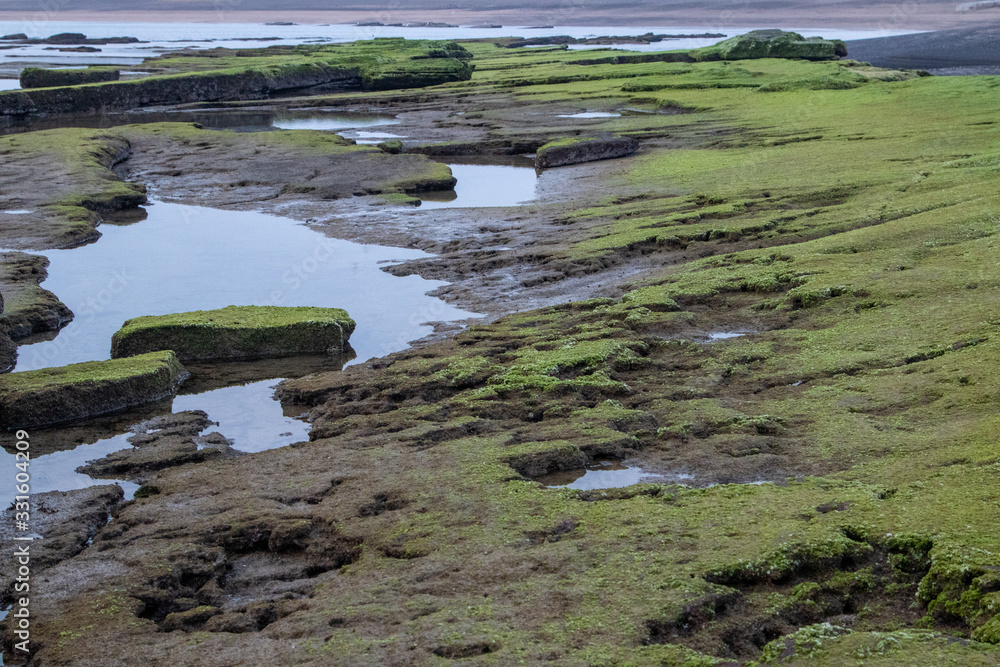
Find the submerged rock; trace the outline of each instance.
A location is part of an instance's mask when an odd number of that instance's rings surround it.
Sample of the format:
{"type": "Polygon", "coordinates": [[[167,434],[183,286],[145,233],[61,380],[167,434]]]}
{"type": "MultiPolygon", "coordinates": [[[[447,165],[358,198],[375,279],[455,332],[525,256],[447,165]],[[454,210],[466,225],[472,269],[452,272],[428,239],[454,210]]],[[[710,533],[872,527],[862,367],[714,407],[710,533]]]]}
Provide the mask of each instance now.
{"type": "Polygon", "coordinates": [[[570,138],[554,141],[544,145],[538,149],[535,162],[536,166],[540,168],[555,167],[593,161],[624,157],[635,153],[638,148],[638,142],[635,138],[617,137],[609,138],[570,138]]]}
{"type": "Polygon", "coordinates": [[[321,354],[340,355],[348,348],[348,340],[356,324],[343,309],[327,308],[259,306],[230,306],[224,309],[135,318],[127,321],[113,337],[111,354],[114,359],[157,350],[173,350],[182,361],[218,361],[321,354]]]}
{"type": "Polygon", "coordinates": [[[126,359],[88,362],[0,376],[0,426],[11,428],[24,428],[61,423],[113,412],[170,396],[188,374],[172,351],[160,351],[126,359]]]}

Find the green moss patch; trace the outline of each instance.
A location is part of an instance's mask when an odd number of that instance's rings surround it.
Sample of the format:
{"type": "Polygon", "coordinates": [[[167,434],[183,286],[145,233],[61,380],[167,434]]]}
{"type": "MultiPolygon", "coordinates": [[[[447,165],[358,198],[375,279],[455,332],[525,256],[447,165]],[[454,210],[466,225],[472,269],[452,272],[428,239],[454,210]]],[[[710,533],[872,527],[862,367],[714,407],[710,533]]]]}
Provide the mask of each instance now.
{"type": "Polygon", "coordinates": [[[536,164],[540,168],[554,167],[593,161],[623,157],[633,154],[638,148],[638,141],[632,138],[618,137],[590,137],[586,138],[565,138],[547,143],[537,149],[536,164]]]}
{"type": "Polygon", "coordinates": [[[219,310],[190,312],[159,316],[146,316],[128,320],[112,338],[112,357],[121,358],[156,350],[173,349],[182,361],[213,361],[324,354],[340,355],[344,352],[356,324],[343,309],[300,307],[250,306],[230,306],[219,310]]]}

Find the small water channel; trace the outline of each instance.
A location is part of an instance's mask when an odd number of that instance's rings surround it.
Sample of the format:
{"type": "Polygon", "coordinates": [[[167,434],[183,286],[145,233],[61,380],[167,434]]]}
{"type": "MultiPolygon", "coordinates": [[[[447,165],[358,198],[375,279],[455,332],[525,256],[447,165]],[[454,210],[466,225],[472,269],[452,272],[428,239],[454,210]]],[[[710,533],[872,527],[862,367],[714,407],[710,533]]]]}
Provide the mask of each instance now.
{"type": "MultiPolygon", "coordinates": [[[[353,364],[406,348],[409,342],[432,332],[427,322],[461,320],[476,316],[426,294],[444,283],[414,276],[396,277],[381,270],[386,264],[428,256],[420,251],[361,244],[332,239],[293,220],[272,215],[157,202],[147,208],[148,218],[128,225],[102,224],[102,238],[89,246],[44,252],[50,260],[49,276],[42,286],[54,292],[75,313],[75,319],[53,338],[21,346],[15,372],[109,358],[111,335],[130,317],[219,308],[230,304],[339,307],[346,309],[358,324],[350,342],[357,355],[353,364]]],[[[257,374],[271,379],[235,382],[221,388],[198,388],[200,372],[194,368],[193,393],[174,397],[172,411],[203,410],[220,425],[213,428],[232,440],[236,449],[252,453],[308,439],[308,424],[273,400],[273,387],[285,376],[280,373],[295,366],[296,376],[311,370],[296,367],[293,361],[281,361],[257,374]]],[[[114,426],[92,429],[103,437],[83,437],[56,428],[38,432],[39,439],[47,439],[47,453],[33,459],[33,493],[80,488],[99,482],[74,472],[83,463],[129,446],[123,433],[129,417],[123,415],[114,426]]],[[[0,481],[4,498],[13,494],[13,479],[0,481]]],[[[0,463],[13,469],[13,456],[4,450],[0,463]]],[[[132,423],[150,415],[136,415],[132,423]]],[[[169,402],[160,411],[171,411],[169,402]]]]}
{"type": "MultiPolygon", "coordinates": [[[[283,129],[305,129],[338,132],[349,139],[363,136],[363,129],[399,124],[394,116],[382,114],[356,113],[327,109],[310,109],[278,110],[260,109],[208,109],[192,111],[143,111],[72,116],[44,117],[35,117],[25,120],[11,120],[9,125],[0,127],[0,133],[7,134],[67,127],[103,129],[125,125],[165,122],[179,122],[198,123],[208,129],[244,132],[259,132],[283,129]]],[[[5,81],[19,84],[14,80],[0,80],[0,90],[5,81]]],[[[387,138],[400,138],[390,134],[387,138]]]]}

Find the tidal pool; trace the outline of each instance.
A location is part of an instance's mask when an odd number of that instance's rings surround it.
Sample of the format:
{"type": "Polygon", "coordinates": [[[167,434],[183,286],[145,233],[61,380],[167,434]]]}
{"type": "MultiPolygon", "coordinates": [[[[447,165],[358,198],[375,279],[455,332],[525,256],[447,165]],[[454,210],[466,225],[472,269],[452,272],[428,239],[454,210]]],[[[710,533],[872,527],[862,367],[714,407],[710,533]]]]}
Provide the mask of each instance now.
{"type": "Polygon", "coordinates": [[[208,429],[218,431],[231,440],[235,449],[246,452],[256,452],[281,447],[308,440],[309,423],[297,418],[303,412],[302,408],[293,408],[291,415],[273,396],[274,388],[281,380],[271,379],[189,395],[179,395],[173,399],[173,413],[189,410],[203,410],[219,425],[208,429]]]}
{"type": "Polygon", "coordinates": [[[527,158],[510,160],[510,164],[472,164],[447,162],[457,182],[453,191],[422,193],[418,195],[422,201],[421,208],[426,209],[475,207],[499,207],[516,206],[536,200],[539,176],[534,168],[533,161],[527,158]]]}
{"type": "Polygon", "coordinates": [[[726,340],[745,336],[750,332],[742,331],[732,331],[728,332],[712,332],[708,334],[709,341],[713,342],[722,340],[726,340]]]}
{"type": "MultiPolygon", "coordinates": [[[[89,445],[85,445],[36,457],[32,456],[29,469],[31,494],[36,494],[51,491],[70,491],[105,484],[118,484],[125,492],[127,500],[133,496],[139,485],[129,481],[94,479],[75,470],[79,467],[85,465],[88,461],[100,458],[117,451],[131,447],[127,439],[132,433],[123,433],[89,445]]],[[[15,496],[15,481],[12,474],[6,479],[0,480],[0,488],[3,492],[0,501],[4,505],[15,496]]],[[[0,462],[9,470],[14,470],[15,460],[13,455],[4,450],[0,454],[0,462]]],[[[32,432],[32,444],[45,432],[32,432]]]]}
{"type": "MultiPolygon", "coordinates": [[[[195,394],[179,395],[173,399],[171,411],[204,410],[217,425],[207,427],[203,433],[217,431],[232,440],[234,449],[245,452],[255,452],[281,447],[308,440],[309,423],[296,417],[301,408],[286,409],[272,396],[279,379],[270,379],[195,394]]],[[[90,444],[83,444],[31,457],[31,493],[42,493],[55,490],[66,491],[85,488],[95,485],[117,483],[125,490],[126,499],[130,499],[139,485],[133,482],[116,479],[94,479],[75,470],[88,462],[118,451],[133,448],[128,439],[133,433],[124,432],[101,438],[90,444]]],[[[58,430],[32,430],[32,443],[39,443],[50,438],[58,438],[58,430]]],[[[1,501],[14,496],[14,479],[0,481],[1,501]]],[[[0,460],[12,470],[15,462],[13,455],[2,450],[0,460]]],[[[135,412],[132,421],[137,422],[143,419],[141,412],[135,412]]],[[[122,414],[122,422],[130,421],[127,414],[122,414]]],[[[164,405],[162,412],[169,411],[164,405]]]]}
{"type": "Polygon", "coordinates": [[[429,256],[421,251],[360,244],[334,239],[287,218],[255,212],[231,211],[159,202],[148,207],[148,219],[128,225],[101,225],[102,237],[96,242],[79,248],[45,251],[51,263],[43,287],[55,293],[76,316],[54,339],[21,346],[15,372],[109,358],[111,337],[129,317],[221,308],[230,305],[318,306],[345,308],[359,325],[351,340],[358,362],[405,348],[409,342],[432,332],[426,322],[459,320],[476,316],[426,294],[444,283],[414,276],[396,277],[381,270],[385,263],[429,256]]]}
{"type": "MultiPolygon", "coordinates": [[[[149,206],[147,219],[127,225],[101,225],[102,236],[96,243],[72,249],[45,251],[51,262],[43,286],[56,294],[74,313],[76,319],[51,339],[21,346],[15,372],[109,358],[111,335],[130,317],[219,308],[230,304],[339,307],[346,309],[358,324],[351,340],[356,363],[406,348],[409,342],[433,332],[427,322],[460,320],[477,316],[426,294],[444,283],[412,276],[398,277],[381,270],[386,264],[429,256],[420,251],[361,244],[332,239],[293,220],[273,215],[157,202],[149,206]]],[[[307,440],[309,425],[272,398],[282,366],[295,367],[295,361],[275,363],[271,379],[251,381],[207,391],[176,396],[171,411],[203,410],[220,425],[213,428],[232,440],[236,449],[251,453],[307,440]]],[[[33,458],[33,492],[75,489],[111,481],[95,480],[74,471],[78,466],[129,446],[126,434],[120,432],[90,444],[75,445],[33,458]]],[[[60,440],[58,429],[38,430],[41,438],[60,440]]],[[[13,496],[13,476],[0,483],[0,491],[13,496]]],[[[3,450],[0,463],[13,469],[13,455],[3,450]]],[[[134,492],[136,485],[122,484],[128,494],[134,492]]],[[[202,372],[193,367],[194,383],[202,372]]]]}
{"type": "Polygon", "coordinates": [[[562,471],[534,479],[548,488],[566,488],[580,490],[590,490],[625,487],[645,482],[654,482],[661,481],[664,476],[647,472],[639,467],[622,465],[619,461],[597,461],[586,469],[562,471]]]}

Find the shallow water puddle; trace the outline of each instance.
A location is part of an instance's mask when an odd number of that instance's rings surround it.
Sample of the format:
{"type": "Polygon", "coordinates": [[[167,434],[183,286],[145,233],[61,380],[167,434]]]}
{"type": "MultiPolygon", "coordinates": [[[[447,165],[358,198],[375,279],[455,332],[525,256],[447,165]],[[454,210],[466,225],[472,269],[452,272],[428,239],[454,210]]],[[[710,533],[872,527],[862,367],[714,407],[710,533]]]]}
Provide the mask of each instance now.
{"type": "Polygon", "coordinates": [[[558,114],[557,117],[564,118],[579,118],[583,119],[592,118],[606,118],[619,117],[623,114],[619,112],[579,112],[581,113],[569,114],[558,114]]]}
{"type": "MultiPolygon", "coordinates": [[[[303,408],[285,408],[273,398],[274,388],[281,380],[271,379],[175,397],[170,408],[164,405],[161,413],[203,409],[217,425],[207,427],[203,433],[217,431],[232,441],[234,449],[248,453],[283,447],[308,440],[309,423],[298,418],[303,408]]],[[[139,485],[133,482],[114,479],[96,479],[75,471],[78,467],[117,451],[133,448],[128,439],[133,433],[127,432],[99,439],[92,444],[81,444],[69,449],[34,456],[32,460],[32,494],[56,490],[65,491],[85,488],[96,485],[117,483],[124,489],[126,500],[132,498],[139,485]]],[[[0,480],[0,498],[11,498],[15,495],[14,480],[0,480]]],[[[43,430],[33,434],[35,444],[57,436],[57,431],[43,430]]],[[[13,470],[14,456],[0,449],[0,465],[6,464],[13,470]]],[[[122,422],[140,422],[149,415],[136,411],[130,421],[127,413],[122,415],[122,422]]]]}
{"type": "Polygon", "coordinates": [[[708,334],[709,341],[727,340],[744,336],[751,332],[741,331],[734,331],[732,332],[713,332],[708,334]]]}
{"type": "MultiPolygon", "coordinates": [[[[101,458],[119,450],[132,448],[127,439],[132,433],[125,433],[109,438],[100,440],[93,444],[82,445],[75,448],[32,457],[30,465],[30,487],[32,495],[52,491],[69,491],[107,484],[117,484],[125,490],[126,499],[132,498],[139,485],[129,481],[96,479],[84,474],[76,472],[77,468],[92,460],[101,458]]],[[[0,503],[13,498],[15,494],[15,481],[11,475],[0,481],[0,503]]],[[[13,455],[4,450],[0,452],[0,462],[6,469],[14,470],[15,459],[13,455]]],[[[45,431],[33,433],[32,444],[45,437],[45,431]]]]}
{"type": "Polygon", "coordinates": [[[531,161],[525,157],[513,164],[505,165],[465,164],[447,163],[457,181],[454,190],[431,193],[422,193],[418,195],[422,201],[421,209],[457,208],[470,207],[498,207],[517,206],[537,199],[538,176],[531,161]]]}
{"type": "Polygon", "coordinates": [[[580,490],[589,490],[625,487],[645,482],[655,482],[663,479],[662,475],[647,473],[641,467],[627,466],[615,461],[601,461],[585,469],[563,471],[539,477],[534,479],[548,488],[564,488],[580,490]]]}
{"type": "Polygon", "coordinates": [[[346,138],[354,139],[358,145],[372,144],[377,144],[390,139],[405,139],[406,135],[399,135],[386,132],[376,132],[357,130],[352,131],[346,131],[339,133],[346,138]]]}
{"type": "Polygon", "coordinates": [[[282,113],[275,115],[272,121],[272,126],[278,129],[293,130],[321,130],[330,131],[347,130],[374,126],[398,124],[399,121],[392,117],[379,116],[366,114],[351,114],[310,111],[297,113],[282,113]]]}
{"type": "MultiPolygon", "coordinates": [[[[308,440],[309,423],[287,414],[281,404],[273,398],[274,388],[281,380],[270,379],[196,394],[176,396],[173,402],[173,413],[189,410],[204,410],[218,426],[210,427],[207,431],[217,431],[232,441],[234,449],[245,452],[257,452],[281,447],[308,440]]],[[[293,411],[302,413],[300,408],[293,411]]]]}
{"type": "Polygon", "coordinates": [[[21,346],[16,371],[27,370],[109,358],[111,338],[127,318],[241,305],[317,306],[345,308],[359,325],[351,340],[359,362],[406,348],[408,342],[433,332],[425,322],[459,320],[475,316],[426,294],[445,283],[415,276],[395,277],[381,270],[383,263],[429,256],[421,251],[360,244],[330,238],[291,219],[255,212],[230,211],[158,202],[148,208],[148,219],[129,225],[101,225],[102,239],[80,248],[46,251],[50,264],[43,287],[55,293],[75,314],[75,319],[52,340],[21,346]]]}

